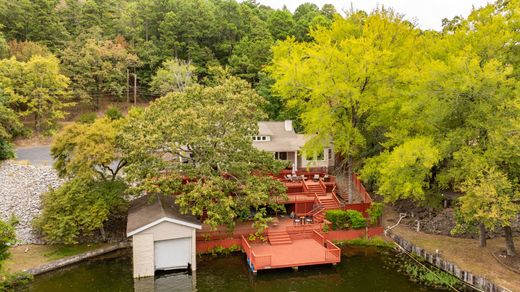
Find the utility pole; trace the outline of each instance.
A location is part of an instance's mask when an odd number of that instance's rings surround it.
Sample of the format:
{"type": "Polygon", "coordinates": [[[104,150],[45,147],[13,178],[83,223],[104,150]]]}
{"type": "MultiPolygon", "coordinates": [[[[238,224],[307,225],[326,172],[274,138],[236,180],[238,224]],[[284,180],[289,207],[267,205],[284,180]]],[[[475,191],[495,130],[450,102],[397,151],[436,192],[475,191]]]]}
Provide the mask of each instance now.
{"type": "Polygon", "coordinates": [[[129,70],[127,67],[127,72],[126,89],[126,100],[128,105],[130,103],[129,94],[129,84],[130,80],[129,73],[130,75],[129,70]]]}

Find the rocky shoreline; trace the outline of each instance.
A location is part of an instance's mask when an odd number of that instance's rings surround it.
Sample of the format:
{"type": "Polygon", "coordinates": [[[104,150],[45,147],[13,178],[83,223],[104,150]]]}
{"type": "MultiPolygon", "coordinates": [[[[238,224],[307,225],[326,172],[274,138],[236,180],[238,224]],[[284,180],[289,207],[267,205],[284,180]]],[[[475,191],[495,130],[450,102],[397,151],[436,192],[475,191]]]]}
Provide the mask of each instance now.
{"type": "Polygon", "coordinates": [[[41,207],[41,196],[50,189],[60,186],[65,181],[58,177],[57,173],[51,166],[39,165],[24,165],[18,164],[12,161],[6,161],[0,164],[0,219],[4,220],[8,220],[14,215],[18,222],[16,229],[17,239],[19,244],[39,244],[43,243],[42,239],[32,228],[32,220],[40,213],[41,207]]]}

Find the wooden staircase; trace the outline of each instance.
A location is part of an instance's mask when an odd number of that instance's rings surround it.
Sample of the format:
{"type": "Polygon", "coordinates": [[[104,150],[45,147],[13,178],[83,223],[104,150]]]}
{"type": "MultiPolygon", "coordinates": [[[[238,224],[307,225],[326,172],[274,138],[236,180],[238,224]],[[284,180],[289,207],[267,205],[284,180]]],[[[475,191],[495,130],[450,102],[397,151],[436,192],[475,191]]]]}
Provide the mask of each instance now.
{"type": "Polygon", "coordinates": [[[320,184],[307,184],[308,192],[315,193],[319,196],[321,195],[325,195],[326,194],[326,190],[323,189],[320,184]]]}
{"type": "Polygon", "coordinates": [[[291,244],[293,242],[292,241],[288,233],[284,230],[275,230],[277,231],[268,230],[268,239],[270,244],[273,245],[291,244]]]}

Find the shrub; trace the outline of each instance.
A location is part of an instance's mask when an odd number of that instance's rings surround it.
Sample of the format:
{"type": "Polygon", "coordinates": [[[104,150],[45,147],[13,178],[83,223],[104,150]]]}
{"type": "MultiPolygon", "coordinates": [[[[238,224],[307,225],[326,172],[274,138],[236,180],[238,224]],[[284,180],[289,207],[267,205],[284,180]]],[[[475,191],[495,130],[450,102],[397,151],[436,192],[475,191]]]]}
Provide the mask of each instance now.
{"type": "Polygon", "coordinates": [[[9,247],[14,244],[15,244],[16,240],[15,230],[12,224],[10,224],[7,222],[0,220],[0,268],[1,266],[1,262],[9,256],[9,247]]]}
{"type": "Polygon", "coordinates": [[[33,275],[23,272],[19,272],[15,273],[8,273],[4,274],[0,273],[0,291],[18,291],[22,290],[23,286],[27,284],[33,279],[33,275]]]}
{"type": "Polygon", "coordinates": [[[383,204],[378,202],[372,202],[371,206],[370,207],[367,211],[368,214],[370,218],[370,224],[376,224],[378,220],[382,215],[383,209],[383,204]]]}
{"type": "Polygon", "coordinates": [[[347,227],[348,217],[346,212],[342,210],[327,210],[326,213],[325,218],[332,223],[332,228],[333,230],[344,229],[347,227]]]}
{"type": "Polygon", "coordinates": [[[76,122],[83,124],[93,124],[97,117],[97,114],[94,112],[87,112],[89,113],[84,113],[78,116],[78,117],[76,120],[76,122]]]}
{"type": "Polygon", "coordinates": [[[326,212],[325,218],[332,223],[332,229],[335,230],[342,229],[346,229],[350,227],[356,229],[361,228],[366,226],[366,220],[363,216],[361,212],[353,210],[349,210],[345,211],[341,210],[330,210],[326,212]]]}
{"type": "Polygon", "coordinates": [[[124,199],[124,195],[127,187],[125,183],[119,180],[109,181],[93,181],[76,178],[67,182],[58,188],[45,194],[42,201],[43,211],[41,215],[35,219],[34,226],[38,229],[42,231],[47,241],[53,243],[76,244],[80,235],[91,235],[95,230],[99,230],[103,233],[104,224],[112,214],[123,214],[126,210],[126,203],[124,199]]]}
{"type": "Polygon", "coordinates": [[[123,117],[123,115],[119,109],[113,106],[112,106],[108,108],[105,113],[105,116],[111,120],[115,120],[119,119],[123,117]]]}
{"type": "Polygon", "coordinates": [[[361,212],[354,210],[347,210],[346,212],[350,226],[355,229],[357,229],[362,228],[366,226],[366,217],[365,219],[361,212]]]}
{"type": "Polygon", "coordinates": [[[0,137],[0,160],[4,160],[8,159],[13,158],[15,157],[15,153],[13,147],[13,146],[9,141],[5,140],[0,137]]]}

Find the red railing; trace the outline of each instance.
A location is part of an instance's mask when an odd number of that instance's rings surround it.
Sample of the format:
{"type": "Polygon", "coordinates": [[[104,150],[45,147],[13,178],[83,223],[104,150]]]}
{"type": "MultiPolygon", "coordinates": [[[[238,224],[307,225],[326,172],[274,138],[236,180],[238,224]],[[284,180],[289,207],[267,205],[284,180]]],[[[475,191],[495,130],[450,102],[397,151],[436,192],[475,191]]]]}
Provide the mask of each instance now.
{"type": "Polygon", "coordinates": [[[316,241],[321,245],[323,246],[325,244],[325,240],[324,236],[315,230],[313,230],[312,237],[315,241],[316,241]]]}
{"type": "Polygon", "coordinates": [[[252,250],[250,245],[249,243],[244,236],[241,236],[242,247],[248,258],[251,264],[251,268],[255,271],[271,266],[271,255],[256,255],[254,251],[252,250]]]}
{"type": "Polygon", "coordinates": [[[352,176],[352,180],[354,185],[358,191],[360,195],[363,200],[363,203],[371,203],[372,201],[372,200],[369,194],[361,182],[358,178],[357,175],[353,173],[352,176]]]}
{"type": "Polygon", "coordinates": [[[325,242],[325,246],[327,249],[325,252],[325,260],[329,260],[340,261],[341,254],[341,250],[329,240],[326,240],[325,242]]]}
{"type": "Polygon", "coordinates": [[[327,192],[327,187],[321,179],[319,181],[320,188],[321,187],[326,194],[327,192]]]}

